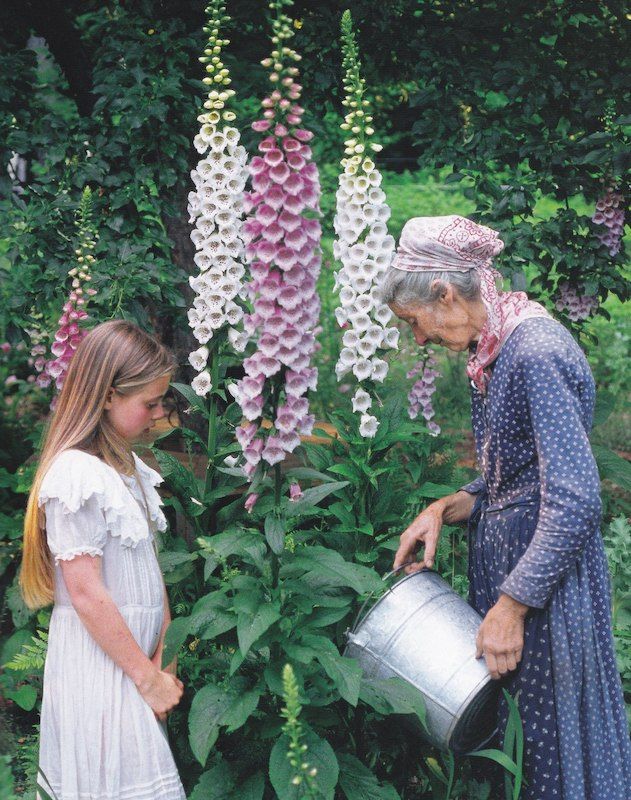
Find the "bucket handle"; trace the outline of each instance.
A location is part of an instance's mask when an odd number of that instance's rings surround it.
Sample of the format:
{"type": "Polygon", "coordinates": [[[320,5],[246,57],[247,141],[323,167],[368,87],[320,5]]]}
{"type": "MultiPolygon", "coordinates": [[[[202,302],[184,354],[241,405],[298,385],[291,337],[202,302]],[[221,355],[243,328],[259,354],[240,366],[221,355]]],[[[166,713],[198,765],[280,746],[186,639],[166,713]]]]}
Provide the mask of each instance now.
{"type": "MultiPolygon", "coordinates": [[[[371,601],[377,589],[373,589],[367,597],[361,607],[351,628],[346,631],[347,634],[355,631],[363,615],[367,605],[371,601]]],[[[406,562],[398,567],[383,575],[381,580],[384,582],[388,580],[409,565],[417,563],[414,559],[410,561],[406,562]]],[[[390,592],[393,590],[389,587],[387,591],[390,592]]]]}

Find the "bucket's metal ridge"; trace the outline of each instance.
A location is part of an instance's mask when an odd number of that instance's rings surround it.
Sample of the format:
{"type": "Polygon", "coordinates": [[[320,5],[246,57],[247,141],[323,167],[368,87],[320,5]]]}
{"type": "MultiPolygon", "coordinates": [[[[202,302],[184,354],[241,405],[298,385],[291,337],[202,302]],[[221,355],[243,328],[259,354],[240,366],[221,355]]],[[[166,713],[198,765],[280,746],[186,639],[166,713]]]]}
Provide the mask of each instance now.
{"type": "Polygon", "coordinates": [[[482,747],[495,733],[498,686],[492,679],[483,659],[475,659],[477,632],[482,619],[435,571],[421,570],[400,580],[380,598],[349,634],[344,655],[357,659],[367,677],[378,678],[400,677],[418,690],[425,701],[427,730],[419,727],[424,736],[441,749],[450,749],[459,754],[482,747]]]}

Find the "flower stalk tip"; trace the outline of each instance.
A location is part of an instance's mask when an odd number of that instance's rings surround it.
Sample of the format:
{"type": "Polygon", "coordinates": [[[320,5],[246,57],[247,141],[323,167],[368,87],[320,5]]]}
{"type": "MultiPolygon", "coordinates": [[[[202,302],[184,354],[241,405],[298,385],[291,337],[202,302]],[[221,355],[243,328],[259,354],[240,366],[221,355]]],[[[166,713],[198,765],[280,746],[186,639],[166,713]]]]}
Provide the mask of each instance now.
{"type": "Polygon", "coordinates": [[[319,209],[320,189],[318,172],[308,143],[313,134],[302,126],[303,109],[299,104],[302,88],[297,80],[299,55],[287,44],[293,33],[292,20],[282,10],[291,3],[286,0],[274,0],[269,6],[272,12],[272,53],[262,63],[269,71],[271,89],[262,102],[263,114],[251,127],[262,135],[258,145],[259,155],[252,158],[249,165],[252,191],[244,198],[248,216],[243,230],[250,273],[247,293],[252,303],[252,312],[244,318],[246,333],[257,341],[256,351],[244,361],[245,375],[232,389],[246,421],[236,430],[245,458],[245,472],[251,478],[259,465],[277,465],[300,444],[300,435],[310,434],[314,422],[306,396],[307,390],[316,388],[318,370],[310,365],[316,346],[315,335],[320,309],[316,286],[321,263],[319,209]],[[272,428],[263,428],[262,421],[265,417],[272,422],[272,428]]]}
{"type": "Polygon", "coordinates": [[[229,106],[235,92],[228,88],[231,82],[228,70],[221,59],[222,49],[229,41],[220,37],[220,30],[230,19],[225,13],[225,5],[219,0],[214,0],[207,6],[208,22],[204,29],[208,34],[208,43],[200,60],[206,64],[204,83],[208,88],[204,109],[197,118],[202,126],[192,142],[202,157],[190,175],[196,188],[188,194],[189,222],[195,226],[190,237],[196,249],[194,260],[199,272],[188,279],[196,295],[188,314],[189,325],[201,347],[189,354],[189,362],[197,374],[190,385],[199,396],[207,396],[214,388],[208,366],[219,341],[226,341],[237,352],[243,352],[248,342],[242,328],[243,310],[241,299],[245,269],[243,262],[244,247],[242,230],[243,212],[243,197],[247,176],[245,148],[240,145],[240,132],[231,124],[236,116],[229,106]],[[225,336],[219,336],[220,331],[226,331],[225,336]]]}
{"type": "Polygon", "coordinates": [[[343,102],[348,111],[340,128],[352,134],[346,140],[336,201],[334,256],[343,265],[335,275],[335,286],[340,303],[334,312],[339,325],[345,329],[340,356],[335,368],[338,380],[351,371],[360,385],[352,401],[353,411],[360,414],[359,432],[363,438],[373,438],[376,434],[379,423],[376,416],[365,412],[371,407],[376,384],[384,381],[389,368],[383,357],[388,350],[398,348],[399,330],[388,325],[393,313],[379,300],[378,287],[394,255],[394,238],[388,234],[387,223],[391,213],[381,186],[382,177],[370,154],[381,149],[371,139],[373,132],[369,103],[365,96],[365,81],[361,75],[361,64],[350,12],[345,10],[341,23],[345,98],[343,102]]]}
{"type": "MultiPolygon", "coordinates": [[[[39,340],[39,335],[31,351],[34,356],[34,367],[38,373],[36,384],[44,388],[54,382],[57,392],[62,389],[70,362],[76,349],[88,331],[80,325],[88,316],[86,307],[91,297],[98,294],[91,284],[93,268],[96,262],[94,251],[99,237],[92,220],[93,206],[92,192],[89,187],[84,187],[75,222],[77,229],[77,246],[74,252],[75,265],[67,272],[71,280],[71,289],[58,321],[58,325],[51,348],[52,357],[46,360],[45,355],[46,350],[39,340]]],[[[55,406],[54,399],[51,408],[55,406]]]]}

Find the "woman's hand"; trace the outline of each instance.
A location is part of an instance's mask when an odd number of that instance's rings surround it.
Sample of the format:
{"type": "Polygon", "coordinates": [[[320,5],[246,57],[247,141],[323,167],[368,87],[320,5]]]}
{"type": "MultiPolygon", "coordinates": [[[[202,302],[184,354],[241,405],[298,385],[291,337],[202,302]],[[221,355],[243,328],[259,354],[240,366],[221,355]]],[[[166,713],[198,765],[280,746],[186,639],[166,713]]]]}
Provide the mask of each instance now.
{"type": "Polygon", "coordinates": [[[516,668],[522,657],[524,634],[524,621],[529,607],[522,604],[507,595],[501,595],[498,601],[488,612],[479,628],[476,641],[476,658],[484,657],[492,678],[499,679],[516,668]]]}
{"type": "Polygon", "coordinates": [[[471,514],[475,501],[475,496],[463,490],[461,490],[436,501],[427,507],[400,536],[400,545],[395,556],[393,567],[395,570],[416,557],[416,553],[421,543],[424,544],[424,560],[415,564],[411,564],[403,570],[409,574],[425,567],[431,568],[434,563],[437,544],[442,524],[456,524],[467,521],[471,514]]]}
{"type": "Polygon", "coordinates": [[[438,539],[443,522],[444,502],[440,500],[433,503],[420,513],[406,530],[401,534],[399,547],[396,553],[393,566],[394,570],[415,559],[417,550],[422,542],[424,546],[423,560],[405,567],[404,572],[408,574],[418,571],[425,567],[429,568],[433,566],[438,539]]]}
{"type": "Polygon", "coordinates": [[[159,720],[164,721],[168,713],[180,702],[183,692],[183,683],[175,676],[162,670],[154,669],[137,686],[139,692],[145,701],[152,709],[159,720]]]}

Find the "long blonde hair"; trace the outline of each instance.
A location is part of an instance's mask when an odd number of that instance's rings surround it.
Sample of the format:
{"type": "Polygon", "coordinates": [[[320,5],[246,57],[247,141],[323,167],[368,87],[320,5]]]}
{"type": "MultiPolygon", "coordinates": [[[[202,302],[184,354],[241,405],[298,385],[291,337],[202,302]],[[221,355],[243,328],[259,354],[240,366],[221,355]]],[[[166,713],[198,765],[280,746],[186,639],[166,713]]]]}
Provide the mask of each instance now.
{"type": "Polygon", "coordinates": [[[98,325],[88,333],[78,347],[70,363],[63,387],[58,397],[56,408],[45,431],[40,459],[28,500],[24,526],[23,555],[19,582],[24,600],[29,608],[36,609],[50,604],[54,597],[54,573],[52,557],[46,540],[44,516],[37,505],[42,481],[54,458],[64,451],[73,448],[95,455],[119,471],[129,474],[135,469],[130,444],[114,429],[104,408],[111,387],[122,395],[130,395],[142,390],[145,385],[174,371],[176,364],[174,357],[162,344],[132,323],[124,320],[115,320],[98,325]]]}

